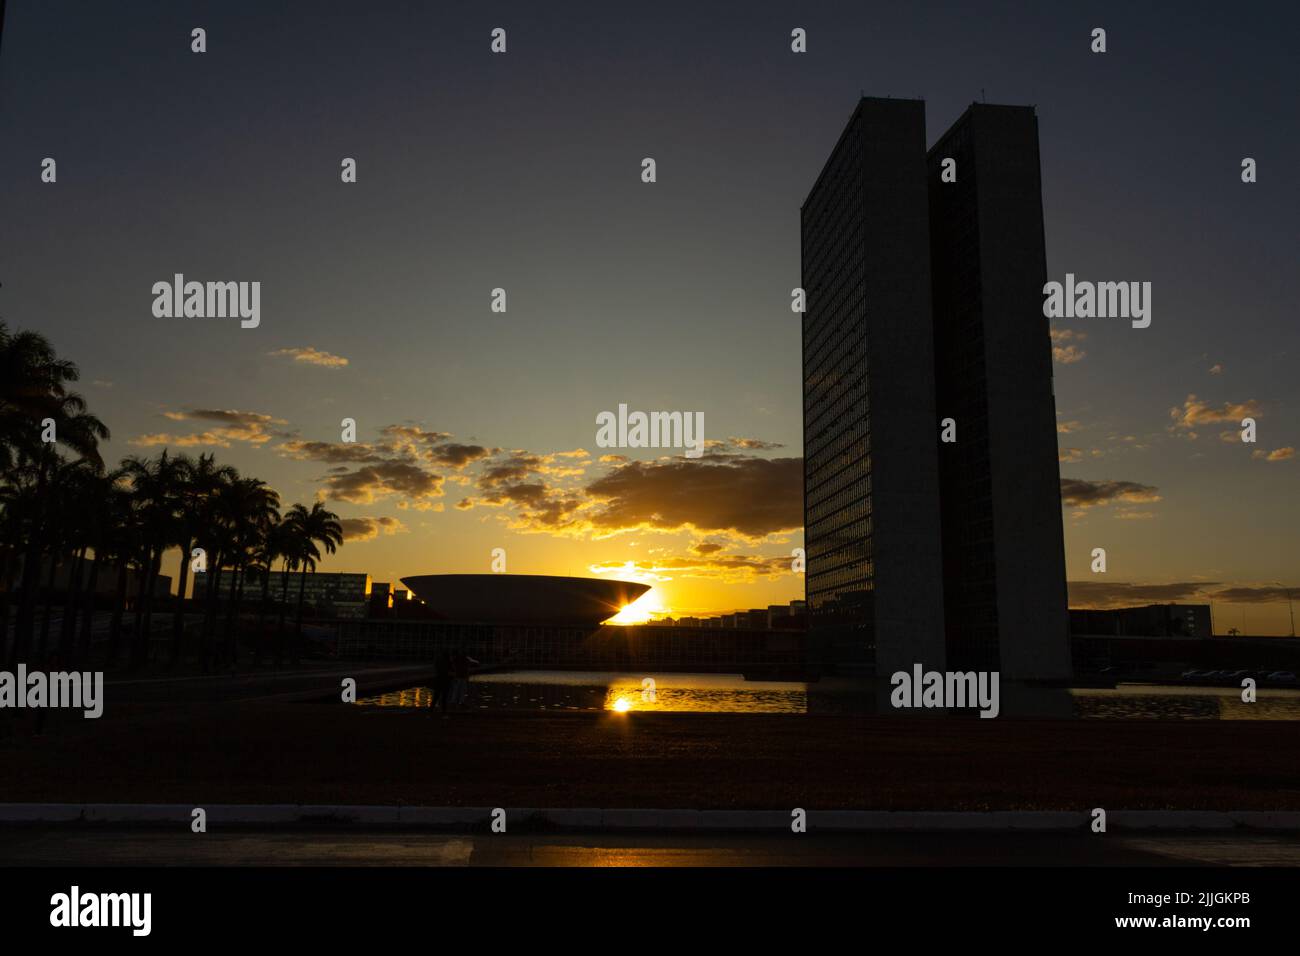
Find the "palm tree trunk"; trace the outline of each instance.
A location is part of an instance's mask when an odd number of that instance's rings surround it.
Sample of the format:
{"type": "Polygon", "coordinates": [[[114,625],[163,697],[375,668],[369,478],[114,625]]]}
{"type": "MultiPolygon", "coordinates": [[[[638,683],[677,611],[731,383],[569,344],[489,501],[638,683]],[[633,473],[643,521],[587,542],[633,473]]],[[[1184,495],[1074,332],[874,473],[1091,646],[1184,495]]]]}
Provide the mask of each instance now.
{"type": "Polygon", "coordinates": [[[94,616],[96,608],[96,600],[99,571],[102,563],[98,553],[91,563],[89,580],[85,594],[84,607],[81,623],[80,634],[77,644],[77,656],[79,661],[84,661],[89,655],[94,616]]]}
{"type": "Polygon", "coordinates": [[[43,554],[44,513],[48,468],[51,455],[45,454],[40,456],[34,509],[28,531],[19,593],[18,610],[15,625],[15,638],[11,664],[27,660],[30,653],[34,630],[40,562],[43,554]]]}
{"type": "Polygon", "coordinates": [[[282,569],[282,591],[279,609],[275,657],[275,663],[277,667],[283,663],[284,651],[284,643],[285,621],[287,609],[287,590],[289,582],[289,570],[288,561],[286,560],[282,569]]]}
{"type": "Polygon", "coordinates": [[[269,581],[271,574],[270,563],[268,560],[267,567],[258,569],[261,576],[261,593],[256,621],[254,663],[259,666],[264,659],[264,630],[267,608],[269,600],[269,581]]]}
{"type": "Polygon", "coordinates": [[[228,647],[228,662],[232,667],[238,660],[238,643],[240,627],[240,615],[242,604],[246,566],[240,566],[233,572],[236,576],[232,579],[233,603],[232,611],[228,619],[227,637],[228,647]]]}
{"type": "Polygon", "coordinates": [[[125,555],[118,557],[118,575],[110,627],[109,644],[109,663],[115,665],[119,657],[123,618],[127,598],[128,586],[128,569],[125,555]]]}
{"type": "Polygon", "coordinates": [[[149,563],[145,571],[143,611],[143,625],[139,634],[138,658],[141,663],[147,662],[151,657],[152,647],[152,618],[155,593],[161,565],[163,547],[159,546],[156,550],[152,548],[149,555],[149,563]]]}
{"type": "Polygon", "coordinates": [[[152,547],[146,549],[143,560],[138,570],[139,578],[137,589],[134,624],[134,632],[129,659],[130,668],[137,668],[142,661],[143,656],[142,651],[145,640],[145,612],[147,588],[149,587],[149,569],[152,565],[152,547]]]}
{"type": "Polygon", "coordinates": [[[14,660],[27,660],[31,653],[35,629],[35,613],[38,599],[40,566],[44,553],[38,539],[39,533],[35,520],[29,533],[32,539],[24,553],[22,572],[20,578],[15,629],[14,660]]]}
{"type": "Polygon", "coordinates": [[[76,553],[68,588],[65,594],[63,616],[60,637],[60,654],[66,666],[70,658],[80,602],[82,580],[85,562],[86,547],[84,546],[76,553]]]}
{"type": "Polygon", "coordinates": [[[10,577],[10,573],[14,551],[10,548],[1,549],[3,556],[3,560],[0,564],[0,658],[8,662],[10,649],[8,624],[13,582],[10,577]]]}
{"type": "Polygon", "coordinates": [[[188,537],[182,542],[177,594],[173,620],[171,662],[173,666],[180,661],[182,650],[186,605],[185,596],[189,581],[190,555],[193,540],[188,537]]]}
{"type": "Polygon", "coordinates": [[[50,651],[49,637],[51,624],[51,615],[57,570],[62,566],[62,554],[52,556],[49,574],[44,595],[44,604],[39,647],[37,654],[37,659],[43,659],[50,651]]]}
{"type": "Polygon", "coordinates": [[[212,640],[214,633],[221,574],[220,555],[214,553],[208,574],[208,582],[202,630],[201,645],[202,669],[207,672],[211,660],[212,640]]]}
{"type": "Polygon", "coordinates": [[[300,584],[296,615],[296,626],[292,656],[292,663],[296,664],[300,661],[302,645],[302,620],[305,588],[306,570],[305,566],[300,572],[300,584]]]}

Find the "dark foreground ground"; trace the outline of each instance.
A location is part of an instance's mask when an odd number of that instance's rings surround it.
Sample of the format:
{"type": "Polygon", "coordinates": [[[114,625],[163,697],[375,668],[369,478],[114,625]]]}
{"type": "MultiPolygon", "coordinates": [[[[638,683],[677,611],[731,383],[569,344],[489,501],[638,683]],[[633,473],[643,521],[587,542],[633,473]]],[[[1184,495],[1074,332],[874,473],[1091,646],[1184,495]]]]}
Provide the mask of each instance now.
{"type": "Polygon", "coordinates": [[[947,833],[804,835],[676,834],[520,835],[511,834],[345,833],[298,830],[211,832],[202,835],[154,829],[124,830],[95,827],[0,828],[0,863],[19,866],[300,866],[304,865],[387,866],[1138,866],[1295,866],[1300,864],[1299,835],[1167,833],[1137,835],[1065,833],[947,833]]]}
{"type": "Polygon", "coordinates": [[[1137,809],[1300,810],[1300,723],[1255,721],[1096,721],[638,713],[626,714],[467,713],[444,718],[429,712],[280,699],[165,701],[144,698],[118,704],[97,721],[60,711],[35,738],[30,712],[8,712],[9,732],[0,737],[0,802],[275,803],[718,809],[808,809],[1085,810],[1095,807],[1137,809]]]}

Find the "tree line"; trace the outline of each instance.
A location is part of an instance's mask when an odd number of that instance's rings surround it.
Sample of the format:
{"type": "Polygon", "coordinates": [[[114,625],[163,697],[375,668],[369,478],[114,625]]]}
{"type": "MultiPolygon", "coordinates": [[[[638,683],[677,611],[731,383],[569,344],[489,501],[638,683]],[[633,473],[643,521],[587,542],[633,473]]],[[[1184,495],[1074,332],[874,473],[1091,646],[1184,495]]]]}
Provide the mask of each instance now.
{"type": "Polygon", "coordinates": [[[231,664],[238,658],[241,615],[247,603],[256,604],[256,654],[297,660],[302,650],[302,618],[306,580],[324,554],[332,554],[344,543],[340,520],[319,502],[282,509],[279,495],[261,479],[244,476],[209,453],[196,458],[163,450],[157,457],[130,456],[107,468],[98,447],[110,438],[109,430],[70,386],[80,378],[76,364],[61,358],[43,334],[0,325],[0,648],[9,647],[8,665],[57,655],[65,664],[89,655],[100,574],[107,568],[114,576],[107,648],[108,663],[139,667],[149,656],[157,607],[155,592],[165,552],[179,548],[177,599],[171,602],[170,662],[196,652],[203,669],[231,664]],[[204,593],[184,602],[195,549],[201,549],[206,568],[204,593]],[[273,647],[262,646],[267,613],[273,611],[279,617],[273,647]],[[51,605],[58,590],[64,596],[57,634],[51,632],[51,605]],[[187,613],[200,615],[197,648],[188,645],[187,613]],[[296,611],[292,635],[286,635],[286,617],[296,573],[296,611]],[[67,571],[67,587],[55,589],[56,574],[67,571]],[[128,626],[125,613],[129,601],[135,613],[128,626]]]}

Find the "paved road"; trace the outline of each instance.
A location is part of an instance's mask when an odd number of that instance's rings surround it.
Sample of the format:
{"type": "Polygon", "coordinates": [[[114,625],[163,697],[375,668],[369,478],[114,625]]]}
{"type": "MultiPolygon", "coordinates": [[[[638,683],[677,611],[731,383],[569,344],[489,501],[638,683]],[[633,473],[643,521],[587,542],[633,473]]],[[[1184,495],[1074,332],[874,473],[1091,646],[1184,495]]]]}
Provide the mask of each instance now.
{"type": "Polygon", "coordinates": [[[111,678],[106,681],[106,692],[117,702],[160,702],[239,701],[273,697],[282,698],[340,695],[342,677],[352,677],[357,681],[359,697],[397,687],[404,688],[429,677],[431,670],[428,664],[387,665],[332,663],[310,666],[287,666],[281,670],[270,669],[232,674],[111,678]]]}
{"type": "Polygon", "coordinates": [[[1054,833],[901,833],[823,835],[671,834],[543,834],[342,833],[335,831],[239,831],[201,834],[75,827],[0,828],[0,865],[40,866],[166,865],[589,866],[743,866],[1120,865],[1143,866],[1183,865],[1300,866],[1300,835],[1173,833],[1142,835],[1054,833]]]}

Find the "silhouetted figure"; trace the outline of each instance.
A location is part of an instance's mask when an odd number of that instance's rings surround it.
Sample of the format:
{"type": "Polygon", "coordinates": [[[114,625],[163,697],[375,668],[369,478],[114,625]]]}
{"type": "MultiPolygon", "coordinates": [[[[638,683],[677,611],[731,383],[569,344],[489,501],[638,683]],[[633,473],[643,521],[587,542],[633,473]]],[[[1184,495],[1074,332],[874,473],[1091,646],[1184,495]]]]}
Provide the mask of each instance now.
{"type": "Polygon", "coordinates": [[[455,710],[464,706],[467,700],[470,668],[480,662],[468,656],[463,647],[458,649],[452,657],[452,666],[451,705],[455,710]]]}
{"type": "Polygon", "coordinates": [[[450,653],[444,648],[439,653],[435,661],[433,684],[433,695],[432,706],[437,707],[441,705],[442,714],[446,714],[452,681],[452,663],[450,653]]]}

